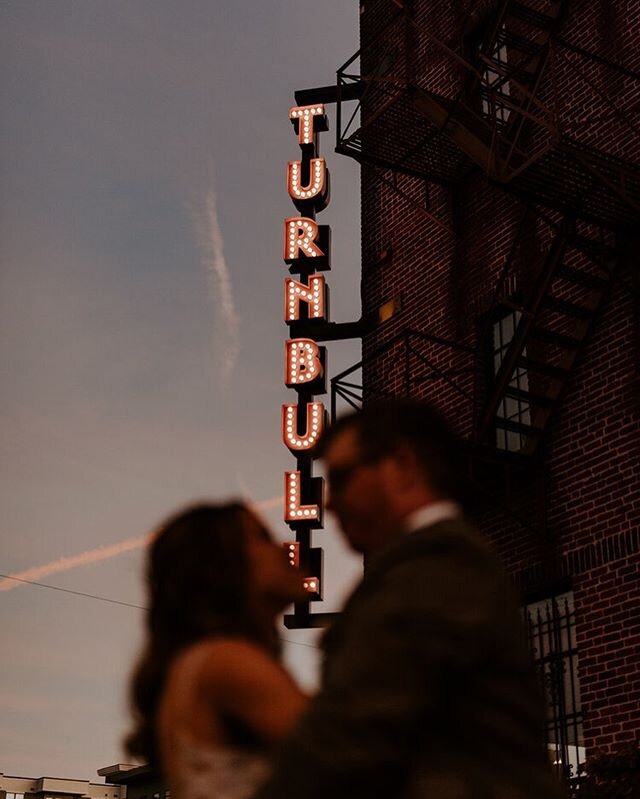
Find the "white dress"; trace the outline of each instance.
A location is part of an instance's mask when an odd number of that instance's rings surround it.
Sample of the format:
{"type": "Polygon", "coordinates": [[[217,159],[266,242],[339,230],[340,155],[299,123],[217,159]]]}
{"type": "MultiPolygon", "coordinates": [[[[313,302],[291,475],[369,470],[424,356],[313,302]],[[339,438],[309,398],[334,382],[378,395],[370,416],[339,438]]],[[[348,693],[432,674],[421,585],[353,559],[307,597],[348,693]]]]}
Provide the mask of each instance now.
{"type": "MultiPolygon", "coordinates": [[[[269,763],[266,755],[253,748],[231,745],[212,746],[192,740],[184,731],[174,728],[169,732],[170,752],[165,753],[169,762],[165,762],[168,780],[172,793],[172,799],[250,799],[265,780],[269,773],[269,763]]],[[[188,658],[176,674],[186,702],[192,697],[197,675],[202,663],[204,652],[188,658]]]]}
{"type": "Polygon", "coordinates": [[[189,742],[180,737],[175,737],[174,772],[172,782],[172,799],[250,799],[269,774],[269,766],[266,757],[254,752],[234,747],[209,748],[189,742]]]}

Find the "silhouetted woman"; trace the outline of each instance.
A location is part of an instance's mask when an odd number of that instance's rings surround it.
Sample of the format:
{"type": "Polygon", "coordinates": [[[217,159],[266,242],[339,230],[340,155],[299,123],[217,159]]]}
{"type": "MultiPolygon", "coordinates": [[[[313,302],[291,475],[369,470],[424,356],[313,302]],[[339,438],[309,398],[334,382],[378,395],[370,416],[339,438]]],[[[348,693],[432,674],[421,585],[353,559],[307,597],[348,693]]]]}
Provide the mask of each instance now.
{"type": "Polygon", "coordinates": [[[127,751],[159,768],[176,799],[244,799],[254,792],[268,771],[268,748],[291,730],[305,706],[306,698],[280,664],[276,617],[291,602],[305,597],[300,574],[289,565],[283,548],[274,542],[266,527],[246,506],[238,503],[217,506],[205,505],[190,508],[169,520],[151,543],[148,565],[149,604],[146,648],[132,678],[131,693],[136,726],[125,742],[127,751]]]}

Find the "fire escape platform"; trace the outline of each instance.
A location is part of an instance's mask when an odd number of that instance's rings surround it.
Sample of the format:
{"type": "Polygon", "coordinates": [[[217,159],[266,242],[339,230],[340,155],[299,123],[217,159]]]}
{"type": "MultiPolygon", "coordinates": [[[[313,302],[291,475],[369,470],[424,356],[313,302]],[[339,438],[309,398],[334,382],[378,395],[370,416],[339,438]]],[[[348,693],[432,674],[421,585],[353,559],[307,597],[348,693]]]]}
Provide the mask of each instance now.
{"type": "Polygon", "coordinates": [[[483,169],[490,179],[526,200],[541,202],[549,207],[615,228],[631,228],[640,224],[640,167],[565,136],[549,143],[546,149],[535,158],[518,151],[514,151],[511,165],[507,166],[503,158],[508,149],[508,142],[492,149],[491,132],[482,118],[461,105],[415,86],[407,89],[416,113],[413,123],[415,127],[417,115],[425,117],[442,138],[446,138],[467,156],[466,169],[451,168],[464,162],[449,156],[446,170],[442,170],[443,163],[434,149],[428,154],[423,149],[436,143],[432,141],[421,150],[419,163],[412,153],[400,163],[396,161],[394,169],[409,169],[431,179],[438,168],[453,182],[468,172],[472,163],[483,169]]]}
{"type": "MultiPolygon", "coordinates": [[[[338,73],[338,96],[358,97],[361,102],[344,129],[338,128],[337,152],[402,173],[445,184],[456,184],[471,172],[481,169],[489,180],[528,203],[535,203],[610,229],[635,229],[640,223],[640,163],[593,146],[591,141],[582,141],[580,129],[567,135],[562,100],[554,94],[541,101],[540,82],[549,78],[558,59],[566,59],[566,43],[553,39],[561,23],[563,0],[554,0],[555,14],[550,16],[519,0],[506,2],[491,41],[484,43],[475,60],[468,60],[461,47],[438,41],[428,29],[420,28],[427,48],[425,52],[413,50],[411,33],[418,27],[408,11],[396,17],[372,43],[354,55],[338,73]],[[358,58],[363,66],[355,75],[353,65],[358,58]]],[[[594,107],[624,117],[595,86],[594,107]]],[[[603,67],[603,59],[580,50],[584,70],[603,67]]],[[[606,61],[614,79],[621,68],[606,61]]],[[[637,78],[640,90],[640,76],[625,71],[625,78],[637,78]]]]}
{"type": "Polygon", "coordinates": [[[442,126],[448,123],[447,99],[425,94],[424,102],[430,102],[433,112],[428,115],[416,112],[414,93],[402,91],[382,99],[383,106],[376,111],[375,117],[350,136],[341,140],[336,147],[338,152],[391,170],[441,183],[457,182],[474,168],[473,162],[454,139],[442,135],[442,126]]]}
{"type": "Polygon", "coordinates": [[[551,146],[543,156],[506,182],[504,186],[526,199],[543,203],[558,210],[571,213],[600,225],[604,224],[612,228],[636,228],[640,221],[640,167],[563,136],[558,143],[551,146]]]}

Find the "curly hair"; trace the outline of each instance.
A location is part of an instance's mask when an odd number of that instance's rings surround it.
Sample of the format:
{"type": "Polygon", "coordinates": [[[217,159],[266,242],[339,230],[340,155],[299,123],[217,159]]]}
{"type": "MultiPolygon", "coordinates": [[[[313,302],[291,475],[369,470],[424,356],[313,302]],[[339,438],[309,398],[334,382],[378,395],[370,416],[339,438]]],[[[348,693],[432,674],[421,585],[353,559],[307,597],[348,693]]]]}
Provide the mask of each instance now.
{"type": "Polygon", "coordinates": [[[188,508],[167,521],[154,538],[148,554],[147,577],[149,600],[146,622],[147,635],[142,655],[133,673],[130,685],[130,701],[135,726],[123,743],[128,754],[143,759],[153,766],[158,764],[155,729],[157,710],[170,666],[178,654],[196,642],[213,635],[242,635],[259,642],[271,651],[277,651],[277,637],[271,636],[258,624],[249,602],[249,578],[243,517],[251,511],[239,501],[221,505],[200,505],[188,508]]]}

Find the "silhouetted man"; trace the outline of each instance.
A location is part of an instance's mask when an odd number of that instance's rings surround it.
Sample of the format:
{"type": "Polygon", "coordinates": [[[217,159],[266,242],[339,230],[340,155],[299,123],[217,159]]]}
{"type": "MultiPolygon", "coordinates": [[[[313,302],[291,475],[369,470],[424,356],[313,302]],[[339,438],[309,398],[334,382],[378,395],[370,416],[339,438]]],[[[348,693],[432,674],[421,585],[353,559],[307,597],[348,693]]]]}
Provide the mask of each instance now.
{"type": "Polygon", "coordinates": [[[391,401],[369,404],[363,411],[342,419],[328,432],[322,445],[330,492],[329,504],[351,546],[366,556],[365,577],[324,639],[325,660],[321,690],[301,723],[277,758],[274,772],[258,799],[353,799],[379,797],[464,799],[546,799],[559,793],[543,744],[543,706],[521,630],[521,623],[500,566],[480,535],[465,521],[456,500],[462,479],[457,442],[437,413],[428,406],[412,402],[391,401]]]}

